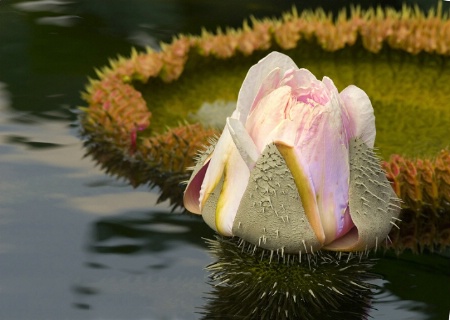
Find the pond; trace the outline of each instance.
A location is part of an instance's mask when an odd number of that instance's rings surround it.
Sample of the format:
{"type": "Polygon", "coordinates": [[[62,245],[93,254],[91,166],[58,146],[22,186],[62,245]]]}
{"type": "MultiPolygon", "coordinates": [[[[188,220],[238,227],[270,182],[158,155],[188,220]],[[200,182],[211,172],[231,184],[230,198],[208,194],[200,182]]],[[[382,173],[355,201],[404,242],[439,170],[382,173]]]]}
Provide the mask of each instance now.
{"type": "MultiPolygon", "coordinates": [[[[84,157],[83,144],[78,137],[77,108],[85,104],[79,96],[89,77],[95,77],[95,69],[108,63],[108,58],[129,54],[133,46],[142,51],[146,45],[158,50],[160,41],[168,42],[178,33],[200,34],[203,27],[213,31],[219,26],[239,27],[249,15],[274,17],[291,8],[295,1],[248,1],[214,2],[203,0],[132,0],[14,1],[0,0],[0,319],[199,319],[206,295],[211,289],[205,267],[213,261],[203,238],[213,238],[213,233],[201,219],[171,211],[167,202],[156,205],[157,191],[142,187],[134,189],[125,182],[108,176],[88,158],[84,157]]],[[[375,283],[381,287],[376,291],[370,315],[375,319],[447,319],[450,308],[450,258],[441,253],[425,253],[421,255],[382,253],[374,271],[384,277],[375,283]]],[[[327,9],[336,11],[336,5],[323,2],[327,9]]],[[[391,1],[391,6],[400,7],[400,1],[391,1]]],[[[379,3],[373,0],[364,5],[379,3]]],[[[424,8],[430,3],[421,1],[424,8]]]]}

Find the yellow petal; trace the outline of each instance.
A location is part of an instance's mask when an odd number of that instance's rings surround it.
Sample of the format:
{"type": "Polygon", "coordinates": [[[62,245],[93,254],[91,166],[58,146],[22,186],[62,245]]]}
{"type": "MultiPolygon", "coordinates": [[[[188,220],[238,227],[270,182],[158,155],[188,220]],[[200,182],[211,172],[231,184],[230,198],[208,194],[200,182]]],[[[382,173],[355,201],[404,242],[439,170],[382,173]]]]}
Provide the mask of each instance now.
{"type": "Polygon", "coordinates": [[[305,162],[302,158],[302,156],[295,151],[294,147],[288,145],[282,142],[276,141],[275,144],[278,150],[283,157],[294,179],[306,215],[312,228],[314,231],[319,242],[323,244],[325,241],[325,236],[317,204],[314,188],[307,164],[305,162]]]}

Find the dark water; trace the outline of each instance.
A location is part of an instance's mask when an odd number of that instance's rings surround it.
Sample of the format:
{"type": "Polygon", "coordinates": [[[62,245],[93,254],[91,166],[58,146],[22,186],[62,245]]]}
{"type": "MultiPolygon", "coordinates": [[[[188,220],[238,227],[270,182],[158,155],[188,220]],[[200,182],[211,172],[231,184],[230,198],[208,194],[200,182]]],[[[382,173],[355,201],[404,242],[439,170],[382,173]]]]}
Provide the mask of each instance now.
{"type": "MultiPolygon", "coordinates": [[[[160,0],[10,1],[0,0],[0,319],[197,319],[199,308],[205,304],[203,298],[210,287],[206,284],[207,274],[203,268],[212,261],[201,237],[212,237],[211,231],[198,219],[168,212],[167,203],[155,206],[156,194],[144,188],[134,190],[125,183],[108,177],[85,158],[77,133],[75,108],[83,103],[79,97],[88,76],[94,76],[94,68],[107,64],[107,58],[129,53],[132,46],[140,48],[145,45],[157,48],[160,41],[168,41],[179,32],[197,34],[203,25],[213,31],[220,25],[239,26],[244,18],[252,14],[256,16],[277,16],[292,5],[293,1],[188,1],[160,0]]],[[[447,319],[450,306],[450,260],[435,253],[422,256],[404,255],[400,257],[386,256],[377,264],[376,271],[384,275],[386,280],[376,282],[383,287],[377,294],[371,314],[374,319],[447,319]]],[[[333,10],[331,1],[323,1],[324,5],[333,10]]],[[[399,6],[399,2],[391,1],[392,6],[399,6]]]]}

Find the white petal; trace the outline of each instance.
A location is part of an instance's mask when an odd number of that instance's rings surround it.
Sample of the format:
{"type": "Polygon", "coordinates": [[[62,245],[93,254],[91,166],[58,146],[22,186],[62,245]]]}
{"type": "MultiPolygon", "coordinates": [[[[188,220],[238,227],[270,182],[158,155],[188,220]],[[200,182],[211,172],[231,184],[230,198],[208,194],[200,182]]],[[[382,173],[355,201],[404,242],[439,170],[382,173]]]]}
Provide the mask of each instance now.
{"type": "Polygon", "coordinates": [[[226,163],[227,162],[233,148],[235,148],[230,134],[226,125],[217,143],[211,157],[206,173],[205,173],[199,195],[199,205],[201,210],[207,199],[209,195],[215,188],[219,182],[222,177],[226,163]]]}
{"type": "Polygon", "coordinates": [[[252,102],[252,104],[249,113],[250,114],[257,105],[258,103],[262,98],[270,93],[280,86],[280,81],[283,74],[282,70],[281,69],[277,67],[277,68],[273,69],[262,81],[258,91],[252,102]]]}
{"type": "Polygon", "coordinates": [[[266,77],[273,69],[278,68],[283,72],[291,68],[295,68],[297,67],[294,61],[286,55],[276,52],[272,52],[264,58],[260,60],[257,64],[251,67],[244,80],[238,96],[237,109],[239,112],[239,120],[244,124],[254,100],[260,88],[262,83],[266,77]]]}
{"type": "Polygon", "coordinates": [[[226,123],[229,131],[238,151],[250,170],[253,168],[258,158],[260,153],[259,153],[255,144],[243,125],[240,121],[232,118],[227,118],[226,123]]]}
{"type": "Polygon", "coordinates": [[[219,233],[226,236],[231,236],[233,223],[236,215],[242,198],[247,187],[250,175],[250,171],[246,164],[240,155],[237,148],[233,148],[226,164],[224,174],[224,180],[223,185],[216,208],[216,228],[219,233]]]}
{"type": "Polygon", "coordinates": [[[374,111],[369,98],[365,92],[359,88],[353,85],[351,85],[344,89],[340,94],[342,100],[350,118],[350,123],[353,133],[349,138],[356,137],[362,139],[369,148],[373,148],[376,134],[374,111]]]}

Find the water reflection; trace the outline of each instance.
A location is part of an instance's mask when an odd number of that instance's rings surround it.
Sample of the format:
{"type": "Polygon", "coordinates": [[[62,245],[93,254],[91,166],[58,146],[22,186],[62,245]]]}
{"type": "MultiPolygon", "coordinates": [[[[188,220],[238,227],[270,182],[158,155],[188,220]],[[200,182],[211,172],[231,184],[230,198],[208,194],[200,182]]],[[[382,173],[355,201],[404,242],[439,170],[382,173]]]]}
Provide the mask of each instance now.
{"type": "Polygon", "coordinates": [[[209,249],[216,259],[214,263],[208,266],[212,288],[206,305],[203,319],[226,319],[234,317],[248,319],[277,319],[281,320],[294,319],[313,320],[317,319],[352,320],[365,319],[370,311],[374,287],[373,280],[379,277],[372,273],[374,260],[362,254],[332,253],[324,251],[305,255],[289,254],[278,251],[265,251],[250,244],[246,245],[238,240],[217,237],[216,240],[208,241],[209,249]]]}
{"type": "Polygon", "coordinates": [[[109,217],[97,220],[92,227],[91,236],[88,246],[89,250],[93,252],[105,254],[109,253],[122,254],[143,253],[148,252],[152,254],[159,252],[169,252],[181,243],[201,248],[205,248],[205,244],[201,237],[212,236],[213,232],[204,224],[202,218],[190,216],[183,214],[170,214],[166,212],[152,213],[143,213],[128,213],[124,216],[117,216],[109,217]]]}
{"type": "Polygon", "coordinates": [[[6,90],[7,86],[5,83],[1,82],[0,83],[0,112],[10,107],[11,103],[10,93],[6,90]]]}
{"type": "Polygon", "coordinates": [[[426,311],[426,304],[419,301],[405,300],[397,296],[392,292],[386,289],[386,286],[390,281],[383,281],[383,288],[374,298],[375,304],[371,316],[375,319],[390,319],[407,320],[412,319],[417,320],[434,319],[433,315],[426,311]]]}
{"type": "Polygon", "coordinates": [[[29,148],[40,149],[44,149],[55,148],[60,147],[60,145],[55,143],[43,142],[31,141],[30,138],[20,136],[11,135],[7,137],[6,142],[10,144],[18,144],[26,146],[29,148]]]}
{"type": "Polygon", "coordinates": [[[36,19],[36,23],[42,25],[51,25],[61,27],[71,27],[75,25],[81,18],[81,17],[73,15],[62,15],[64,16],[54,17],[43,17],[36,19]]]}
{"type": "Polygon", "coordinates": [[[204,265],[209,259],[201,236],[212,236],[212,232],[200,219],[180,214],[161,212],[137,211],[128,213],[100,218],[93,222],[86,241],[87,254],[82,278],[71,286],[74,297],[73,308],[84,310],[90,315],[95,314],[95,310],[101,310],[102,316],[115,315],[118,310],[124,307],[122,302],[126,300],[127,318],[163,319],[167,314],[182,319],[194,319],[198,317],[195,310],[203,293],[206,289],[204,265]]]}
{"type": "Polygon", "coordinates": [[[26,12],[46,12],[59,13],[64,12],[68,9],[65,6],[73,2],[74,1],[66,2],[68,1],[48,0],[40,0],[36,1],[26,1],[18,3],[12,6],[16,8],[26,12]]]}
{"type": "Polygon", "coordinates": [[[448,312],[450,292],[450,259],[435,253],[426,252],[420,255],[406,252],[399,256],[391,252],[382,255],[380,260],[376,266],[375,271],[383,275],[386,280],[383,284],[384,289],[375,300],[378,306],[380,317],[391,312],[388,310],[396,310],[397,315],[407,319],[405,315],[411,313],[416,313],[414,319],[444,319],[448,312]]]}

